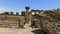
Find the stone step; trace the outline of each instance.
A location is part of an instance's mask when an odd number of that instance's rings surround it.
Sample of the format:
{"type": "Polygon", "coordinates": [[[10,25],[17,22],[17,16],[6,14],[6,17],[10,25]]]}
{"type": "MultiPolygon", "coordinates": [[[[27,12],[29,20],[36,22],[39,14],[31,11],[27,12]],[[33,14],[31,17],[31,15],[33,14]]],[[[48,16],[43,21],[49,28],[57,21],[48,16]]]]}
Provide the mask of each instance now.
{"type": "Polygon", "coordinates": [[[13,28],[18,27],[20,26],[17,25],[0,25],[0,27],[15,27],[13,28]]]}
{"type": "MultiPolygon", "coordinates": [[[[15,26],[19,26],[19,24],[10,24],[8,25],[15,26]]],[[[9,24],[0,24],[0,26],[4,26],[9,24]]]]}
{"type": "Polygon", "coordinates": [[[0,27],[7,27],[7,25],[0,25],[0,27]]]}
{"type": "Polygon", "coordinates": [[[0,24],[6,24],[6,22],[0,22],[0,24]]]}
{"type": "Polygon", "coordinates": [[[20,24],[9,24],[12,26],[18,26],[20,24]]]}
{"type": "Polygon", "coordinates": [[[0,24],[1,25],[8,25],[6,24],[0,24]]]}
{"type": "Polygon", "coordinates": [[[0,21],[0,27],[5,27],[6,28],[10,27],[15,28],[19,27],[19,22],[9,21],[10,22],[4,21],[0,21]],[[9,24],[9,25],[8,26],[8,24],[9,24]]]}
{"type": "Polygon", "coordinates": [[[19,25],[19,23],[8,23],[11,25],[19,25]]]}
{"type": "Polygon", "coordinates": [[[18,28],[20,26],[10,26],[13,28],[18,28]]]}
{"type": "Polygon", "coordinates": [[[0,23],[18,23],[20,22],[14,21],[0,21],[0,23]]]}
{"type": "Polygon", "coordinates": [[[7,24],[12,25],[19,25],[19,23],[0,23],[0,25],[9,25],[7,24]]]}
{"type": "Polygon", "coordinates": [[[8,26],[6,25],[0,25],[1,26],[8,26]]]}

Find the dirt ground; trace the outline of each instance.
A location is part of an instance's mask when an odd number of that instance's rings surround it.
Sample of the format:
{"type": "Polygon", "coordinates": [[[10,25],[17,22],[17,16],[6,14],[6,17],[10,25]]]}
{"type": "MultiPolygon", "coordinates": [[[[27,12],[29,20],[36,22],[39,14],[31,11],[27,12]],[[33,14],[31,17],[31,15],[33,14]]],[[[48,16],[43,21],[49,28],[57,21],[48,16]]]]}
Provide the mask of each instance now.
{"type": "Polygon", "coordinates": [[[35,29],[28,26],[31,24],[25,24],[24,29],[20,28],[0,28],[0,34],[43,34],[43,32],[38,29],[35,29]]]}

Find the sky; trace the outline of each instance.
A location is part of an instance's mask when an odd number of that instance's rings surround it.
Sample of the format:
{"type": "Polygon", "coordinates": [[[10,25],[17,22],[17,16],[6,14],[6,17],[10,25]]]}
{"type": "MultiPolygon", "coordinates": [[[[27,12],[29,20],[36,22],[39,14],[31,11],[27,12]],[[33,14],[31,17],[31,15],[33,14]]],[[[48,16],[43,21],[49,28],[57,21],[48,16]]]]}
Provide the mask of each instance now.
{"type": "Polygon", "coordinates": [[[33,9],[37,10],[36,9],[42,10],[43,8],[43,10],[48,9],[46,10],[51,9],[60,8],[60,0],[0,0],[0,13],[7,11],[12,12],[10,11],[16,12],[20,12],[25,10],[25,6],[29,6],[31,11],[31,9],[33,9]]]}

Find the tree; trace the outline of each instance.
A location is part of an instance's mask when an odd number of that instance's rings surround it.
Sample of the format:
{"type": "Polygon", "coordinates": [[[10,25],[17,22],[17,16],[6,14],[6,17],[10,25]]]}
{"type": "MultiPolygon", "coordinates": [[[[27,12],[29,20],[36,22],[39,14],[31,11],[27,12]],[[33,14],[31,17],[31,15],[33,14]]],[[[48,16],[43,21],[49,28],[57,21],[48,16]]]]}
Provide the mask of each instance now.
{"type": "Polygon", "coordinates": [[[4,12],[5,15],[8,15],[10,13],[8,12],[4,12]]]}
{"type": "Polygon", "coordinates": [[[19,12],[16,12],[16,16],[19,16],[19,12]]]}
{"type": "Polygon", "coordinates": [[[11,12],[10,11],[10,15],[13,15],[15,13],[11,12]]]}
{"type": "Polygon", "coordinates": [[[25,16],[25,12],[23,11],[22,10],[21,15],[25,16]]]}

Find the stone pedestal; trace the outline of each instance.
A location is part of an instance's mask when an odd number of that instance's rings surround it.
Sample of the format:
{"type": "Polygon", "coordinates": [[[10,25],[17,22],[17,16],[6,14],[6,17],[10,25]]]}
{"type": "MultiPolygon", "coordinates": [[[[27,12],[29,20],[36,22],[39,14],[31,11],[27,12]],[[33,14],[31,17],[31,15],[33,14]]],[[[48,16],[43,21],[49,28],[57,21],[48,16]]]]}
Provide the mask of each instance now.
{"type": "Polygon", "coordinates": [[[19,19],[19,26],[20,28],[24,28],[25,20],[24,16],[20,16],[19,19]]]}

